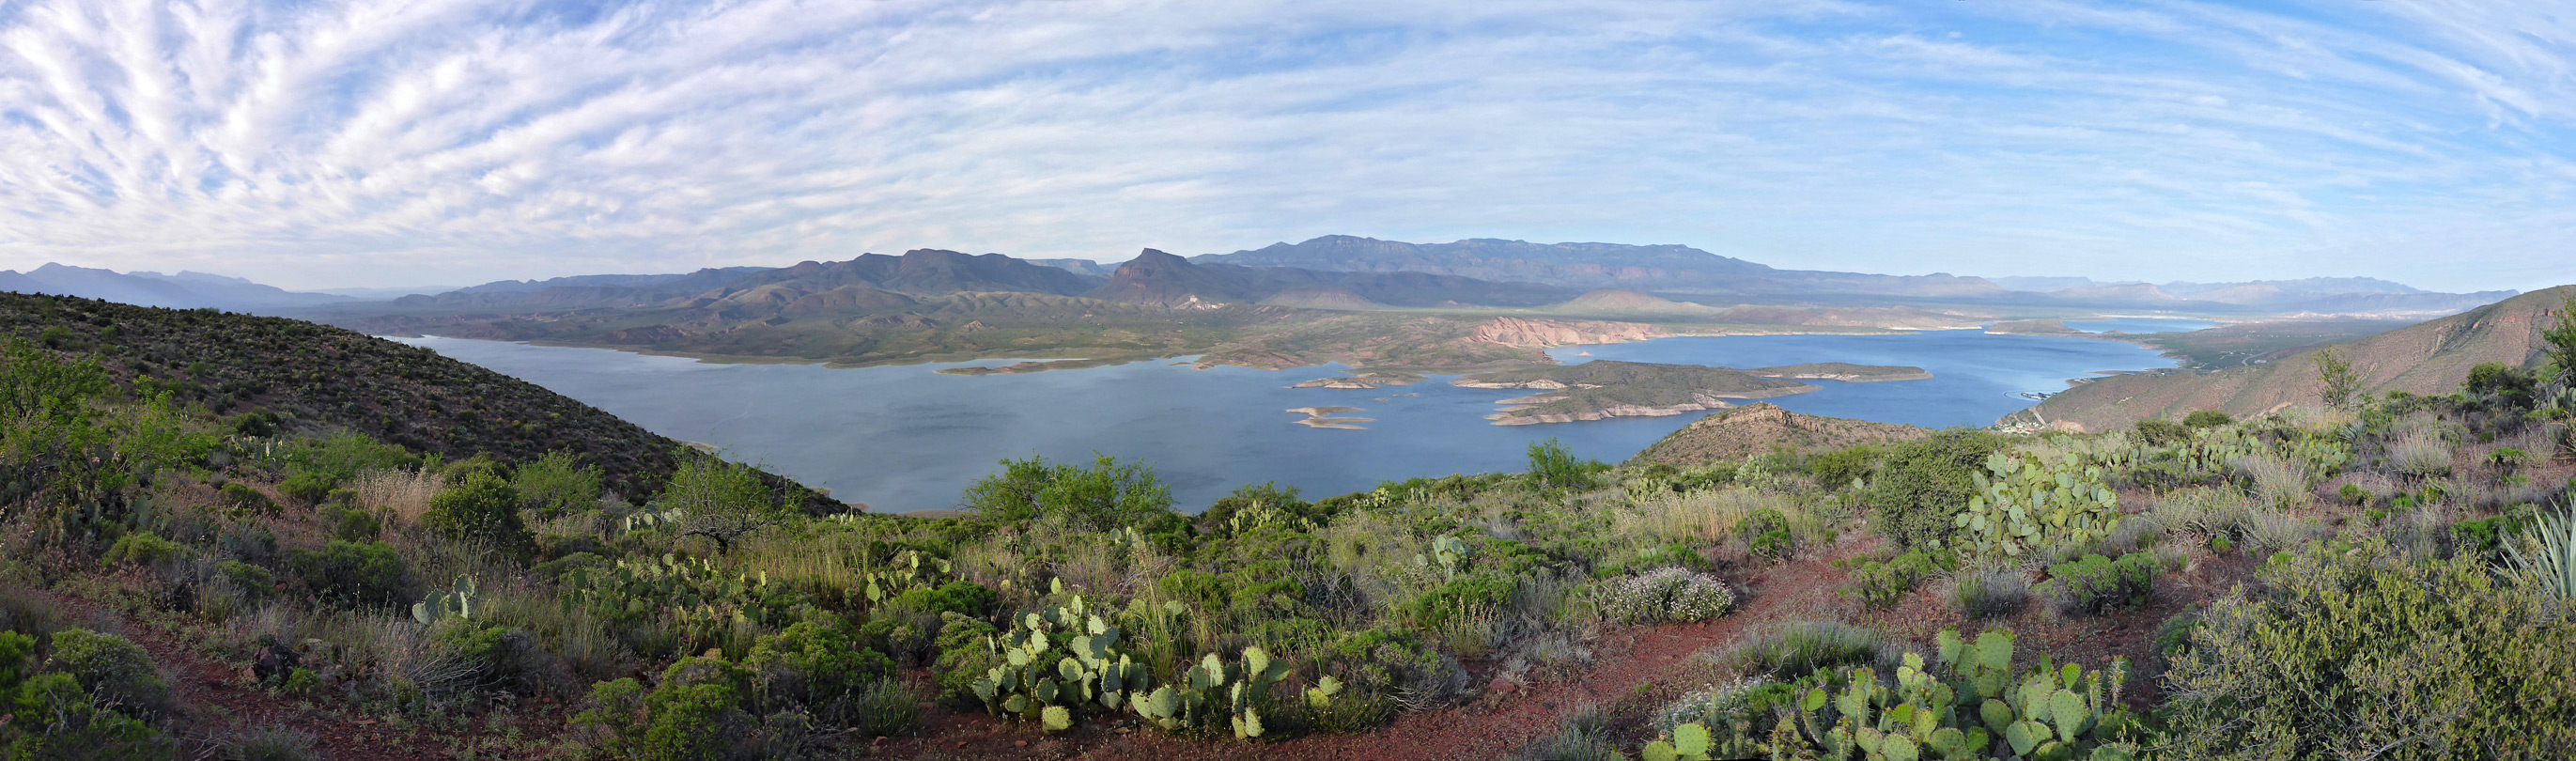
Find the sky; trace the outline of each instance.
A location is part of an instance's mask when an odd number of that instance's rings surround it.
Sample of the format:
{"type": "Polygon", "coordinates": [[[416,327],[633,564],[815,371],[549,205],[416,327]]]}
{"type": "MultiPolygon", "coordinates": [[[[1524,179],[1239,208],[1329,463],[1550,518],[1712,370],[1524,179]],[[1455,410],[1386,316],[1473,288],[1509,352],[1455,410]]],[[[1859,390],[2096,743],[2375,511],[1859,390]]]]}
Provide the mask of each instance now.
{"type": "Polygon", "coordinates": [[[2559,0],[2293,0],[2254,3],[1820,0],[1361,2],[763,0],[607,3],[524,0],[0,0],[0,269],[62,264],[240,275],[289,288],[458,285],[501,279],[783,264],[925,248],[1121,261],[1145,246],[1197,255],[1339,233],[1427,243],[1473,237],[1685,245],[1777,266],[1852,271],[2199,281],[2364,275],[2442,290],[2527,289],[2576,280],[2576,9],[2559,0]]]}

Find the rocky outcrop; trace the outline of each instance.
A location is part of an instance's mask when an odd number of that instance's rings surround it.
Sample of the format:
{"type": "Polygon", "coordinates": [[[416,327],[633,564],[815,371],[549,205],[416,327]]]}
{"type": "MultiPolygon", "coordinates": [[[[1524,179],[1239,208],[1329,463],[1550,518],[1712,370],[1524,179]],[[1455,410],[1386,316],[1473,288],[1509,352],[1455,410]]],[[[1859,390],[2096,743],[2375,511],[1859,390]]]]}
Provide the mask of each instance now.
{"type": "Polygon", "coordinates": [[[1497,317],[1481,325],[1464,340],[1471,342],[1542,348],[1571,345],[1615,343],[1667,336],[1669,332],[1655,326],[1620,322],[1555,320],[1497,317]]]}

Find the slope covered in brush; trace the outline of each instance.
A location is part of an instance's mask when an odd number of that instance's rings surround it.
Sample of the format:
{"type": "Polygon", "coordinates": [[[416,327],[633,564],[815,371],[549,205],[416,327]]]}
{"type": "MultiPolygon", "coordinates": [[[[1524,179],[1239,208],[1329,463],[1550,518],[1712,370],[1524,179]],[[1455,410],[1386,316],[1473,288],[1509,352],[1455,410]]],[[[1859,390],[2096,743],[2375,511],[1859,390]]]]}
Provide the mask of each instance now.
{"type": "MultiPolygon", "coordinates": [[[[139,393],[169,392],[176,403],[201,405],[218,416],[270,410],[297,428],[343,427],[421,452],[457,459],[483,454],[508,462],[527,462],[552,451],[568,451],[602,468],[608,487],[627,495],[650,494],[674,471],[683,444],[541,387],[409,345],[303,321],[202,310],[163,309],[68,297],[0,293],[0,338],[21,338],[66,351],[94,354],[117,382],[139,393]]],[[[807,492],[807,505],[838,505],[818,492],[807,492]]]]}

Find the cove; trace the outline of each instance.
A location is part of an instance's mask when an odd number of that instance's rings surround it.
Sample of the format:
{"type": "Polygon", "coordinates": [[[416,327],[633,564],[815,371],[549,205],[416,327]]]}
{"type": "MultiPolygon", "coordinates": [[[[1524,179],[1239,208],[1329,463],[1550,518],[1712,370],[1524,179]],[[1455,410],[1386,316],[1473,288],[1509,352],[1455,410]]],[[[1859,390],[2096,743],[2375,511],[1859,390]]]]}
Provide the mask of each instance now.
{"type": "MultiPolygon", "coordinates": [[[[1528,392],[1456,388],[1439,376],[1417,385],[1374,389],[1291,389],[1287,385],[1340,373],[1339,365],[1275,371],[1236,367],[1195,370],[1172,360],[1012,375],[937,375],[940,368],[996,364],[996,360],[845,369],[799,364],[726,364],[591,348],[550,347],[482,340],[423,338],[401,340],[546,387],[672,438],[708,444],[885,513],[956,507],[963,489],[1009,457],[1088,461],[1095,453],[1145,461],[1170,485],[1179,508],[1195,512],[1244,483],[1296,485],[1309,499],[1364,490],[1384,480],[1525,469],[1528,444],[1556,437],[1580,457],[1622,461],[1700,414],[1524,426],[1490,426],[1495,401],[1528,392]],[[1311,428],[1286,409],[1318,406],[1360,407],[1334,416],[1369,419],[1360,431],[1311,428]]],[[[1828,361],[1925,367],[1932,380],[1865,384],[1813,381],[1820,391],[1769,400],[1798,412],[1933,426],[1982,426],[2032,403],[2021,391],[2055,391],[2088,372],[2169,368],[2174,362],[2132,344],[2081,338],[1989,335],[1967,329],[1903,335],[1691,337],[1551,350],[1563,362],[1594,358],[1749,367],[1828,361]]]]}

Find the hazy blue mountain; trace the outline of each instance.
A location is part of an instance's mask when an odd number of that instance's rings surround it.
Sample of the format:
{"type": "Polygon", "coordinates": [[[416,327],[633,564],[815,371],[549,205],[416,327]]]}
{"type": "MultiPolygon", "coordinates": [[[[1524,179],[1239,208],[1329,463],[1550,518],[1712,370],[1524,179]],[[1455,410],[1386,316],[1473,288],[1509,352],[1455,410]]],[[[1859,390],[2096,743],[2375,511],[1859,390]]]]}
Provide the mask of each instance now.
{"type": "Polygon", "coordinates": [[[353,301],[350,297],[319,293],[292,292],[240,278],[185,271],[174,274],[143,272],[118,273],[112,270],[49,263],[25,273],[0,270],[0,290],[91,298],[134,305],[177,308],[213,308],[240,311],[276,310],[353,301]]]}
{"type": "Polygon", "coordinates": [[[1534,243],[1516,240],[1470,239],[1438,244],[1417,244],[1334,234],[1294,244],[1279,243],[1259,249],[1193,257],[1192,262],[1356,272],[1409,272],[1467,277],[1488,281],[1532,283],[1578,290],[1606,288],[1750,296],[1809,294],[1868,294],[1919,297],[1983,297],[2003,294],[2007,290],[1983,279],[1949,275],[1901,276],[1781,269],[1680,245],[1634,245],[1599,243],[1534,243]]]}

